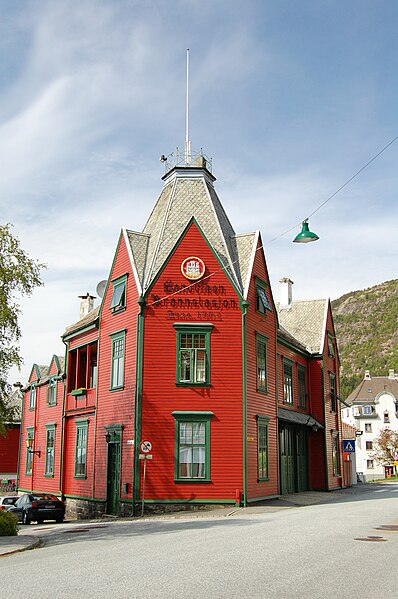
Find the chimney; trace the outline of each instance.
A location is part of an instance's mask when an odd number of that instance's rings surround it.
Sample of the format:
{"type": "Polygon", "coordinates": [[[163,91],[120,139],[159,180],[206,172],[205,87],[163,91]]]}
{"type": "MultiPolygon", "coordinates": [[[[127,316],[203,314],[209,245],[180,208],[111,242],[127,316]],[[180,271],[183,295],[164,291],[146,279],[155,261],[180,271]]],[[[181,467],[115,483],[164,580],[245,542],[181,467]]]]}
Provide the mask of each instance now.
{"type": "Polygon", "coordinates": [[[80,299],[80,320],[82,319],[93,309],[95,296],[91,296],[87,291],[87,295],[78,296],[80,299]]]}
{"type": "Polygon", "coordinates": [[[292,302],[292,285],[295,283],[286,277],[279,280],[280,284],[281,284],[280,289],[280,308],[287,308],[291,306],[292,302]]]}
{"type": "Polygon", "coordinates": [[[395,370],[393,369],[389,369],[389,374],[388,379],[393,380],[395,380],[395,370]]]}
{"type": "Polygon", "coordinates": [[[365,375],[364,380],[371,380],[370,372],[369,370],[365,370],[365,375]]]}

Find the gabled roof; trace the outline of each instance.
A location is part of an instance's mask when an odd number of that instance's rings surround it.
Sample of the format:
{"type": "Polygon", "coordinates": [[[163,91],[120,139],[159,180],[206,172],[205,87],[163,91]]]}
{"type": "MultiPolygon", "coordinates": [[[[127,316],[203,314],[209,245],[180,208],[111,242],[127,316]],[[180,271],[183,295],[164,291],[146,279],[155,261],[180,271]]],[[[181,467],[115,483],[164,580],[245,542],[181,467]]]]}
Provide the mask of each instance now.
{"type": "Polygon", "coordinates": [[[255,233],[237,236],[228,218],[213,186],[215,179],[204,167],[188,166],[190,167],[176,167],[164,177],[165,185],[141,234],[127,229],[126,235],[131,251],[130,255],[140,288],[145,291],[152,283],[189,222],[194,218],[213,248],[226,271],[242,294],[246,285],[254,245],[257,238],[255,233]]]}
{"type": "Polygon", "coordinates": [[[316,300],[311,300],[293,301],[287,308],[282,308],[277,304],[278,317],[280,325],[284,328],[303,345],[311,354],[321,354],[323,351],[325,328],[328,303],[328,299],[320,299],[316,300]]]}
{"type": "Polygon", "coordinates": [[[348,397],[346,401],[349,405],[355,402],[374,401],[377,396],[384,392],[389,393],[398,401],[398,381],[396,378],[392,379],[386,376],[378,376],[370,378],[365,378],[348,397]]]}
{"type": "Polygon", "coordinates": [[[83,318],[75,323],[67,327],[65,331],[62,336],[64,338],[67,336],[95,323],[97,319],[99,311],[100,306],[97,306],[92,310],[83,318]]]}

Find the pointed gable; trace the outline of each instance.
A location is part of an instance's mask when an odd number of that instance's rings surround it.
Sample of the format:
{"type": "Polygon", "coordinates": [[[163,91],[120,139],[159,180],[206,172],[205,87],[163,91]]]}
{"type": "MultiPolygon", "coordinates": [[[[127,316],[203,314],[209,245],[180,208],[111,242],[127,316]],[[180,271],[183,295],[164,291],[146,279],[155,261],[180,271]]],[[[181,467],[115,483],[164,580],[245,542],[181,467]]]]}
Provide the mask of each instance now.
{"type": "Polygon", "coordinates": [[[283,309],[277,304],[279,322],[286,330],[302,344],[306,347],[307,351],[314,354],[322,354],[325,336],[325,328],[327,313],[329,302],[325,299],[312,300],[294,301],[287,307],[283,309]]]}
{"type": "Polygon", "coordinates": [[[49,366],[47,373],[47,376],[56,375],[58,375],[64,372],[64,364],[65,360],[64,357],[53,355],[52,359],[49,366]]]}
{"type": "Polygon", "coordinates": [[[39,366],[38,364],[34,363],[32,367],[28,381],[30,382],[28,383],[35,383],[39,381],[47,370],[49,368],[46,366],[39,366]]]}

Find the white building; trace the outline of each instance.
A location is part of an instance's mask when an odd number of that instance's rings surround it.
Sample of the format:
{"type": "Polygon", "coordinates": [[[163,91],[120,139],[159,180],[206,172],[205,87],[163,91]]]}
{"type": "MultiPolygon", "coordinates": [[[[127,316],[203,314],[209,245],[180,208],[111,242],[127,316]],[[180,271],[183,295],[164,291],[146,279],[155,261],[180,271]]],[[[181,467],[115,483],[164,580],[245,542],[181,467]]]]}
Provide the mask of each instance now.
{"type": "Polygon", "coordinates": [[[393,430],[398,430],[398,375],[391,369],[388,376],[371,377],[370,372],[366,370],[364,379],[345,401],[351,406],[342,409],[342,421],[355,427],[357,431],[355,452],[356,460],[356,469],[359,477],[364,481],[381,479],[386,476],[386,468],[373,457],[374,441],[379,435],[380,431],[386,428],[393,430]]]}

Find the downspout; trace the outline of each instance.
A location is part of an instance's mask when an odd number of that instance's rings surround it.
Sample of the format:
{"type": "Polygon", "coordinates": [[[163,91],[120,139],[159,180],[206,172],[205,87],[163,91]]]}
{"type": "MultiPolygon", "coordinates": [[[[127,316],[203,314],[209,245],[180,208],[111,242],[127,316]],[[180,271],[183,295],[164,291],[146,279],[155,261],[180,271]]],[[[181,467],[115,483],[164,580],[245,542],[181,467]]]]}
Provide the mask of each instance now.
{"type": "Polygon", "coordinates": [[[326,489],[329,490],[329,474],[328,453],[328,442],[327,438],[328,430],[328,423],[326,411],[325,390],[325,384],[324,363],[324,359],[322,355],[322,397],[324,413],[324,420],[325,424],[324,433],[324,443],[325,465],[325,477],[326,489]]]}
{"type": "MultiPolygon", "coordinates": [[[[95,421],[94,430],[94,456],[96,456],[97,444],[97,436],[98,432],[97,428],[98,406],[99,382],[100,377],[99,374],[100,350],[100,326],[98,322],[98,329],[97,352],[97,370],[96,391],[95,406],[94,423],[95,421]]],[[[92,482],[92,499],[96,498],[95,497],[95,488],[96,466],[97,462],[95,458],[93,461],[92,482]]],[[[88,378],[90,375],[90,371],[89,369],[88,378]]]]}
{"type": "Polygon", "coordinates": [[[243,447],[242,445],[243,453],[243,507],[247,507],[248,502],[247,491],[247,436],[247,371],[246,348],[246,317],[248,308],[250,304],[247,300],[241,303],[242,309],[242,406],[243,414],[242,412],[243,422],[243,447]]]}
{"type": "Polygon", "coordinates": [[[65,353],[64,370],[65,378],[63,382],[64,389],[63,392],[62,415],[61,422],[61,433],[60,456],[60,462],[59,485],[59,490],[61,494],[62,500],[64,495],[63,488],[64,484],[64,474],[63,470],[64,464],[64,449],[65,427],[66,423],[65,410],[67,388],[68,376],[68,348],[67,343],[62,337],[62,341],[65,346],[65,353]]]}
{"type": "Polygon", "coordinates": [[[134,418],[134,460],[133,469],[132,510],[132,514],[135,515],[136,504],[139,502],[140,492],[140,471],[139,446],[141,439],[142,413],[143,362],[144,338],[144,310],[146,302],[145,298],[141,296],[138,299],[138,304],[140,308],[137,318],[136,360],[136,384],[135,395],[134,418]]]}
{"type": "Polygon", "coordinates": [[[279,358],[280,356],[277,350],[278,349],[277,338],[277,333],[276,335],[276,353],[275,351],[276,359],[276,366],[275,370],[276,374],[275,388],[276,400],[276,436],[277,458],[277,468],[278,476],[277,474],[278,488],[278,493],[280,496],[281,492],[280,459],[280,446],[279,423],[278,413],[279,401],[279,358]]]}
{"type": "Polygon", "coordinates": [[[25,393],[23,393],[22,407],[21,414],[20,434],[19,441],[18,459],[17,466],[17,475],[16,486],[17,492],[19,487],[20,471],[21,463],[20,465],[21,457],[21,451],[23,432],[24,417],[25,407],[25,393]]]}

